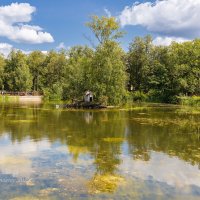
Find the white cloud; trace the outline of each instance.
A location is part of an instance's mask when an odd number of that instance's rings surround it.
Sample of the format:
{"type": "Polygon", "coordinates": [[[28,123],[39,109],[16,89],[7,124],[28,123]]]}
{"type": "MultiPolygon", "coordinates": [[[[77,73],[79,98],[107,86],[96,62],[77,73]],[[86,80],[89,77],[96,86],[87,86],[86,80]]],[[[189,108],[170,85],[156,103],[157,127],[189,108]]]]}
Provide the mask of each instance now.
{"type": "MultiPolygon", "coordinates": [[[[0,54],[1,54],[6,57],[9,55],[12,50],[18,51],[19,50],[23,52],[23,53],[28,55],[29,54],[33,51],[19,49],[15,48],[10,44],[6,43],[0,43],[0,54]]],[[[47,53],[48,55],[48,51],[43,51],[45,50],[41,51],[42,53],[46,55],[47,53]]]]}
{"type": "Polygon", "coordinates": [[[176,157],[170,157],[167,155],[162,153],[152,152],[151,153],[151,158],[149,161],[135,160],[131,159],[127,156],[123,156],[123,162],[120,166],[120,169],[125,172],[127,172],[130,177],[132,176],[143,180],[149,180],[151,176],[153,180],[167,184],[183,190],[189,186],[195,186],[200,187],[200,179],[199,170],[197,165],[193,166],[188,163],[181,160],[176,157]]]}
{"type": "Polygon", "coordinates": [[[63,43],[65,42],[62,42],[55,48],[59,50],[64,49],[68,50],[72,47],[68,46],[67,46],[63,43]]]}
{"type": "Polygon", "coordinates": [[[31,21],[33,12],[36,12],[36,8],[27,3],[12,3],[11,5],[5,6],[1,6],[0,9],[0,36],[5,37],[13,41],[27,43],[36,44],[48,42],[53,42],[54,40],[50,33],[44,32],[42,28],[38,26],[34,26],[26,24],[24,23],[27,23],[31,21]]]}
{"type": "Polygon", "coordinates": [[[9,44],[5,43],[0,43],[0,54],[2,54],[6,57],[7,57],[9,53],[10,53],[13,48],[13,46],[9,44]]]}
{"type": "Polygon", "coordinates": [[[30,30],[41,31],[44,29],[39,26],[35,26],[25,25],[22,24],[22,28],[23,27],[30,30]]]}
{"type": "Polygon", "coordinates": [[[62,42],[55,48],[60,49],[66,49],[66,47],[64,43],[65,42],[62,42]]]}
{"type": "Polygon", "coordinates": [[[179,38],[183,38],[192,39],[200,36],[200,25],[199,21],[200,17],[200,0],[165,0],[163,1],[157,0],[154,2],[149,2],[137,4],[133,4],[133,6],[129,7],[128,6],[124,8],[119,17],[118,17],[122,26],[131,25],[139,25],[145,27],[149,31],[160,34],[160,35],[165,36],[179,38]]]}
{"type": "Polygon", "coordinates": [[[51,148],[51,144],[49,142],[45,141],[35,142],[27,140],[24,141],[19,144],[20,143],[12,143],[12,148],[10,148],[11,142],[9,137],[7,136],[3,136],[1,137],[0,138],[0,152],[3,152],[3,154],[0,154],[0,173],[6,174],[10,174],[16,177],[24,177],[29,178],[34,172],[34,170],[32,166],[32,158],[35,157],[39,156],[44,150],[48,150],[51,148]]]}
{"type": "Polygon", "coordinates": [[[19,50],[23,52],[25,54],[30,54],[31,52],[32,51],[27,51],[15,48],[10,44],[6,43],[0,43],[0,54],[1,54],[6,57],[9,55],[12,50],[16,50],[15,51],[19,50]]]}
{"type": "Polygon", "coordinates": [[[188,41],[190,41],[184,38],[176,37],[159,37],[161,36],[157,37],[153,40],[153,44],[157,46],[161,45],[164,46],[168,46],[173,42],[182,43],[188,41]]]}
{"type": "Polygon", "coordinates": [[[104,11],[108,17],[111,17],[112,15],[110,11],[109,10],[105,8],[104,11]]]}
{"type": "Polygon", "coordinates": [[[43,51],[45,50],[41,51],[43,54],[47,55],[48,53],[48,51],[43,51]]]}

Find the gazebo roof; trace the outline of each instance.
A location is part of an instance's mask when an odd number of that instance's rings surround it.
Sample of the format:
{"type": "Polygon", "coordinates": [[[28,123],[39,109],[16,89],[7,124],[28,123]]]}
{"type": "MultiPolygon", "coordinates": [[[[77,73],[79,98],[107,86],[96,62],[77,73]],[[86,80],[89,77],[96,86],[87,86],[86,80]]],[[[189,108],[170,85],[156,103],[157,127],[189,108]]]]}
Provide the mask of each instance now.
{"type": "Polygon", "coordinates": [[[85,96],[92,95],[92,92],[91,91],[88,91],[84,94],[87,95],[85,96]]]}

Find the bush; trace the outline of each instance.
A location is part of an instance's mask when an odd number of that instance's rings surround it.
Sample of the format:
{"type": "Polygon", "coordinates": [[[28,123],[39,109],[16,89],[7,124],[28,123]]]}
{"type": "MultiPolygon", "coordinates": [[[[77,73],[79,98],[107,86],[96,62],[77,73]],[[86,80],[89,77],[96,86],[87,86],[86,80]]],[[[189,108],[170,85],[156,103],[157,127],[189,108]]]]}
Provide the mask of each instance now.
{"type": "Polygon", "coordinates": [[[133,93],[132,94],[132,100],[135,101],[143,102],[148,101],[148,96],[142,92],[138,91],[137,91],[133,93]]]}
{"type": "Polygon", "coordinates": [[[107,106],[108,104],[108,97],[106,96],[101,96],[99,99],[99,103],[101,103],[103,105],[107,106]]]}
{"type": "Polygon", "coordinates": [[[170,90],[156,90],[152,89],[147,93],[148,99],[148,101],[152,102],[163,103],[168,103],[177,104],[178,102],[178,98],[176,94],[175,96],[175,93],[170,90]]]}
{"type": "Polygon", "coordinates": [[[49,89],[51,88],[47,88],[43,89],[44,99],[47,100],[62,100],[63,98],[63,89],[59,84],[55,84],[54,83],[53,88],[49,89]]]}

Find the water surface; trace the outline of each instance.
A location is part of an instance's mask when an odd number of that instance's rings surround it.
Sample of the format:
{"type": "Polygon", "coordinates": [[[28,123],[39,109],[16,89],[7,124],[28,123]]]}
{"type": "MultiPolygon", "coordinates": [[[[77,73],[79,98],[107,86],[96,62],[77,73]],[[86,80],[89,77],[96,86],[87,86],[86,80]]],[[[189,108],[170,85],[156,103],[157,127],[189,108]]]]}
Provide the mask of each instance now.
{"type": "Polygon", "coordinates": [[[200,112],[195,109],[175,106],[161,105],[152,105],[134,106],[130,109],[91,111],[81,111],[58,109],[53,104],[43,105],[0,104],[0,200],[46,199],[50,200],[75,199],[124,199],[147,200],[163,199],[170,200],[200,200],[200,112]]]}

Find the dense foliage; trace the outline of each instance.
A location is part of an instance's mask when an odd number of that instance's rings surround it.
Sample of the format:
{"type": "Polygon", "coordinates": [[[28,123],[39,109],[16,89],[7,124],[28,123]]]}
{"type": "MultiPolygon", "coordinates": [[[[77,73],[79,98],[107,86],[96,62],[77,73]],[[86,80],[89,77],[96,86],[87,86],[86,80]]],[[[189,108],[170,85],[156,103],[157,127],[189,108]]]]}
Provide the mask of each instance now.
{"type": "Polygon", "coordinates": [[[107,104],[119,104],[124,102],[128,99],[137,100],[144,100],[162,102],[177,102],[180,96],[196,96],[200,95],[200,39],[180,44],[174,42],[169,46],[154,46],[150,35],[143,38],[139,37],[135,38],[130,44],[128,52],[124,52],[117,40],[118,38],[122,37],[124,33],[120,31],[120,27],[117,21],[113,18],[101,17],[93,16],[91,22],[87,23],[97,40],[98,44],[91,48],[87,46],[75,46],[68,50],[63,50],[59,52],[51,51],[46,54],[36,50],[28,55],[26,55],[20,51],[12,51],[7,58],[0,56],[0,90],[13,91],[33,92],[44,94],[45,97],[51,99],[64,99],[69,100],[82,98],[85,91],[90,89],[94,94],[95,100],[107,104]]]}
{"type": "Polygon", "coordinates": [[[133,88],[133,91],[140,91],[141,96],[145,96],[150,99],[154,101],[165,102],[175,102],[178,100],[178,96],[191,96],[200,94],[200,40],[197,39],[193,41],[187,42],[180,44],[174,42],[169,46],[166,47],[162,46],[155,46],[152,44],[152,40],[150,36],[143,38],[136,38],[130,45],[129,51],[127,57],[127,63],[128,71],[130,75],[130,84],[133,88]]]}

